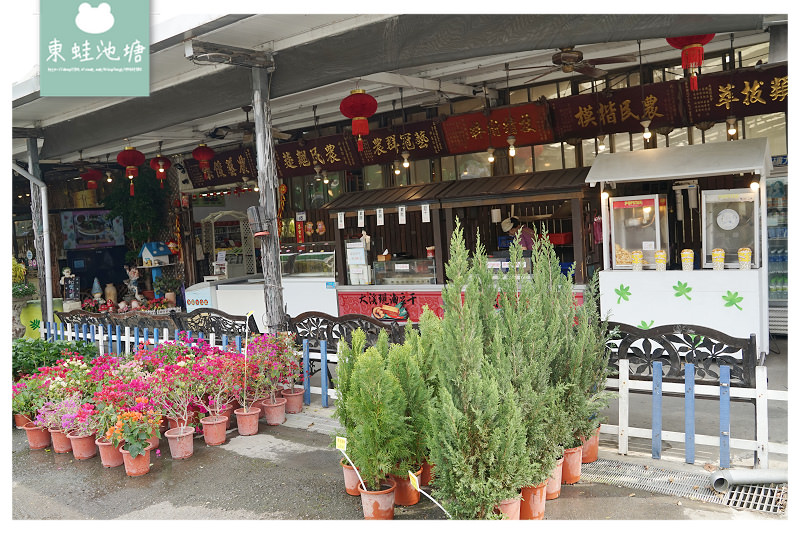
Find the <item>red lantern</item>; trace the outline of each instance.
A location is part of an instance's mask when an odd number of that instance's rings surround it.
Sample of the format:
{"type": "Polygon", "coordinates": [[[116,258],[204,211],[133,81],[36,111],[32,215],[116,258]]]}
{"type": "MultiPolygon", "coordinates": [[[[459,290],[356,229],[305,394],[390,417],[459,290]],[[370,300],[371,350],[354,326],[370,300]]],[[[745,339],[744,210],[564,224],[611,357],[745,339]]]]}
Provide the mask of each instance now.
{"type": "Polygon", "coordinates": [[[204,143],[200,143],[198,147],[193,150],[192,155],[194,159],[198,161],[199,167],[203,173],[206,179],[210,179],[209,173],[210,167],[210,162],[214,159],[215,152],[204,143]]]}
{"type": "Polygon", "coordinates": [[[365,91],[360,89],[351,90],[351,94],[340,103],[340,112],[345,116],[352,119],[352,134],[358,136],[358,151],[363,151],[363,143],[361,135],[369,135],[368,120],[377,110],[377,102],[375,98],[365,93],[365,91]]]}
{"type": "Polygon", "coordinates": [[[670,38],[666,38],[667,43],[674,48],[681,50],[682,68],[690,71],[690,90],[694,91],[698,89],[697,75],[695,69],[701,67],[704,57],[704,51],[703,46],[708,43],[714,38],[715,34],[698,35],[670,38]]]}
{"type": "Polygon", "coordinates": [[[79,175],[81,178],[86,181],[87,185],[87,189],[97,189],[98,185],[98,180],[102,179],[103,175],[101,171],[96,169],[91,169],[79,175]]]}
{"type": "Polygon", "coordinates": [[[167,171],[171,166],[171,162],[168,158],[164,157],[159,153],[156,158],[151,159],[150,163],[150,167],[156,172],[156,177],[160,183],[160,187],[163,188],[163,182],[167,176],[167,171]]]}
{"type": "Polygon", "coordinates": [[[145,155],[131,146],[127,146],[124,150],[117,155],[117,161],[121,166],[125,167],[125,171],[126,175],[130,181],[130,196],[134,196],[134,187],[133,180],[138,174],[138,167],[145,162],[145,155]]]}

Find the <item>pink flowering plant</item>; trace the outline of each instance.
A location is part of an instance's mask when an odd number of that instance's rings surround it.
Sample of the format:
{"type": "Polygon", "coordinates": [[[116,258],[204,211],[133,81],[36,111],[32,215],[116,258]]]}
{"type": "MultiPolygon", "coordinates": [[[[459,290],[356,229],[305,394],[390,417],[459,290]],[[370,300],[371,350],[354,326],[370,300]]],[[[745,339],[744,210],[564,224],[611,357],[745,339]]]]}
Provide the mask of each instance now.
{"type": "Polygon", "coordinates": [[[290,360],[294,357],[293,342],[289,341],[289,335],[280,333],[276,336],[265,334],[255,336],[249,341],[247,349],[248,363],[254,367],[251,371],[252,382],[251,386],[262,394],[269,394],[271,404],[276,402],[276,394],[279,384],[287,382],[287,369],[290,360]]]}
{"type": "Polygon", "coordinates": [[[97,431],[95,421],[96,408],[93,404],[88,402],[78,405],[76,410],[70,412],[62,415],[61,422],[62,431],[80,437],[92,435],[97,431]]]}
{"type": "Polygon", "coordinates": [[[65,398],[55,401],[47,401],[38,410],[35,421],[38,426],[53,430],[65,430],[64,424],[66,424],[70,429],[75,417],[81,408],[80,395],[74,394],[65,398]]]}
{"type": "Polygon", "coordinates": [[[44,385],[43,380],[29,377],[20,380],[12,385],[12,409],[13,413],[24,415],[32,419],[40,407],[45,403],[47,390],[44,385]]]}
{"type": "Polygon", "coordinates": [[[202,405],[209,415],[216,416],[232,402],[236,396],[237,370],[241,367],[235,362],[242,358],[241,354],[215,349],[217,353],[208,355],[196,363],[195,369],[203,382],[205,393],[199,398],[202,405]]]}
{"type": "Polygon", "coordinates": [[[189,420],[191,407],[196,404],[201,403],[201,399],[205,391],[205,383],[198,371],[199,367],[195,369],[196,363],[192,358],[180,358],[175,364],[167,364],[156,369],[151,375],[153,405],[160,409],[161,413],[176,420],[181,427],[186,426],[189,420]]]}
{"type": "Polygon", "coordinates": [[[278,332],[277,342],[282,346],[284,373],[284,383],[288,384],[290,388],[290,392],[294,393],[295,385],[303,384],[302,359],[302,355],[296,346],[294,333],[278,332]]]}

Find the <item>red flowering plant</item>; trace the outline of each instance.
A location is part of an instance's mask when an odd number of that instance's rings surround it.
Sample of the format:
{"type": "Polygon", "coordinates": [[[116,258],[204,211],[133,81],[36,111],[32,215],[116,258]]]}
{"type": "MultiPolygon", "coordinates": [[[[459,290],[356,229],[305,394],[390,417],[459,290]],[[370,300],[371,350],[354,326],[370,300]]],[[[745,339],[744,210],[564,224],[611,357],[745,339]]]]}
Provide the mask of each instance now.
{"type": "Polygon", "coordinates": [[[279,332],[277,338],[279,345],[283,346],[282,354],[283,352],[284,378],[284,382],[290,386],[290,392],[294,393],[295,384],[299,385],[303,383],[302,354],[297,348],[295,341],[295,333],[279,332]]]}
{"type": "Polygon", "coordinates": [[[256,391],[256,398],[261,394],[269,394],[271,404],[276,402],[276,392],[280,383],[287,382],[287,368],[289,360],[294,357],[293,343],[287,342],[287,334],[280,334],[276,335],[263,334],[254,336],[247,344],[247,357],[251,381],[247,384],[256,391]]]}
{"type": "Polygon", "coordinates": [[[151,374],[153,393],[152,398],[155,405],[167,416],[175,419],[180,427],[187,426],[191,409],[195,404],[202,403],[201,399],[205,391],[205,383],[193,358],[179,357],[177,362],[173,364],[167,364],[158,368],[151,374]]]}
{"type": "Polygon", "coordinates": [[[195,364],[195,370],[203,381],[204,394],[200,398],[200,402],[209,415],[218,416],[237,396],[237,392],[240,388],[239,377],[239,370],[241,366],[236,361],[244,357],[236,352],[230,352],[211,347],[205,349],[212,352],[195,364]]]}
{"type": "Polygon", "coordinates": [[[47,395],[47,390],[42,379],[31,377],[20,379],[20,380],[12,385],[12,411],[17,414],[22,414],[32,420],[40,407],[45,403],[47,395]]]}

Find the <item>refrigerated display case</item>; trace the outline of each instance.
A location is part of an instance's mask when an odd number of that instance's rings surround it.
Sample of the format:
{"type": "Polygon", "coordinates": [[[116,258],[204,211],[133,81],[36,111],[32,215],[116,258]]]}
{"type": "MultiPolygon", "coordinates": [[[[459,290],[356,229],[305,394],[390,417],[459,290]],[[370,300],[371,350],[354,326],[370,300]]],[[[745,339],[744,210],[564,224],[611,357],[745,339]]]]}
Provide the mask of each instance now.
{"type": "Polygon", "coordinates": [[[703,268],[712,268],[712,249],[723,249],[725,253],[725,268],[739,269],[738,251],[741,248],[749,248],[752,253],[752,264],[754,268],[760,268],[759,214],[759,194],[751,189],[728,189],[718,190],[702,191],[702,240],[703,268]]]}
{"type": "Polygon", "coordinates": [[[788,315],[787,311],[788,283],[788,181],[785,169],[776,169],[776,174],[785,174],[766,179],[767,187],[766,193],[767,201],[768,272],[769,304],[769,328],[771,333],[788,334],[788,315]]]}
{"type": "Polygon", "coordinates": [[[655,269],[655,250],[664,250],[669,254],[669,229],[667,221],[667,204],[665,195],[644,195],[640,196],[615,197],[611,203],[610,218],[612,247],[614,251],[612,258],[614,269],[632,269],[632,251],[642,251],[643,259],[643,269],[655,269]],[[657,204],[658,212],[654,211],[657,204]]]}
{"type": "Polygon", "coordinates": [[[401,260],[379,261],[373,263],[373,270],[376,284],[381,285],[399,285],[436,284],[435,263],[434,259],[409,259],[407,260],[401,260]]]}

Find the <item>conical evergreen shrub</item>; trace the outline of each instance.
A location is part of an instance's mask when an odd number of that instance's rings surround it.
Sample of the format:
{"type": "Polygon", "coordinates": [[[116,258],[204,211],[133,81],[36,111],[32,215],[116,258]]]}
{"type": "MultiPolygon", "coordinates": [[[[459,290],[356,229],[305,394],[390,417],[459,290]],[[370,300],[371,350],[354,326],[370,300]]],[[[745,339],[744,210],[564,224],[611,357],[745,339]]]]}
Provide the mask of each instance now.
{"type": "Polygon", "coordinates": [[[338,420],[346,435],[352,433],[353,425],[347,411],[347,404],[346,400],[349,396],[350,392],[351,377],[356,359],[364,352],[366,344],[366,336],[363,330],[359,328],[354,330],[351,336],[351,345],[342,339],[338,344],[337,349],[337,374],[334,380],[335,388],[337,393],[336,408],[334,415],[338,420]]]}

